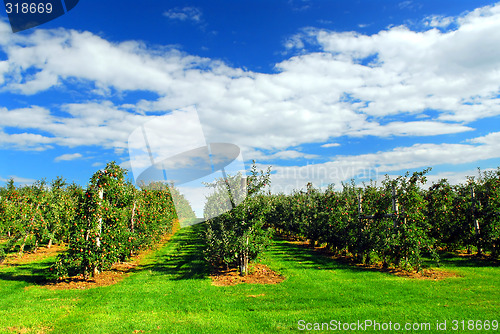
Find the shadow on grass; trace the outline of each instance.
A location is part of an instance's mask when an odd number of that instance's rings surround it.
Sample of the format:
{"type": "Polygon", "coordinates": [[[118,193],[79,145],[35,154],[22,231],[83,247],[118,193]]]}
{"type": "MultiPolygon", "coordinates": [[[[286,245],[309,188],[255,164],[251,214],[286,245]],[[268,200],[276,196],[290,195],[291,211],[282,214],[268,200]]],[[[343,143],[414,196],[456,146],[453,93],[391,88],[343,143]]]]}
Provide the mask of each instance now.
{"type": "Polygon", "coordinates": [[[360,271],[378,271],[372,268],[359,267],[348,261],[343,259],[334,259],[331,255],[320,249],[313,249],[309,246],[305,245],[291,243],[285,240],[275,240],[274,251],[275,255],[279,257],[286,262],[291,262],[295,264],[299,264],[301,268],[320,270],[347,270],[359,272],[360,271]]]}
{"type": "Polygon", "coordinates": [[[141,265],[131,271],[139,271],[148,270],[170,276],[170,280],[205,279],[210,273],[210,268],[203,257],[203,252],[204,246],[200,234],[203,228],[203,224],[198,224],[190,227],[180,229],[168,244],[168,250],[161,255],[158,255],[155,261],[149,264],[141,265]]]}
{"type": "Polygon", "coordinates": [[[30,284],[43,285],[54,281],[48,278],[49,272],[49,268],[52,263],[44,262],[33,262],[35,263],[19,264],[14,264],[2,267],[0,271],[0,281],[12,281],[25,282],[30,284]]]}
{"type": "Polygon", "coordinates": [[[460,268],[459,267],[465,268],[470,267],[500,267],[500,260],[488,257],[473,255],[459,255],[452,253],[447,252],[439,254],[441,263],[447,266],[460,268]]]}
{"type": "MultiPolygon", "coordinates": [[[[303,244],[295,244],[283,239],[279,239],[275,241],[273,252],[284,261],[289,262],[293,262],[293,266],[301,265],[299,267],[316,270],[348,270],[354,272],[364,272],[368,271],[384,273],[390,275],[395,274],[399,275],[402,270],[391,268],[383,268],[375,266],[370,266],[360,265],[351,258],[337,257],[323,249],[314,249],[307,245],[303,244]]],[[[440,254],[440,265],[430,258],[423,258],[423,269],[443,267],[448,268],[462,268],[499,267],[499,261],[494,259],[473,257],[473,256],[464,257],[449,253],[440,254]]]]}

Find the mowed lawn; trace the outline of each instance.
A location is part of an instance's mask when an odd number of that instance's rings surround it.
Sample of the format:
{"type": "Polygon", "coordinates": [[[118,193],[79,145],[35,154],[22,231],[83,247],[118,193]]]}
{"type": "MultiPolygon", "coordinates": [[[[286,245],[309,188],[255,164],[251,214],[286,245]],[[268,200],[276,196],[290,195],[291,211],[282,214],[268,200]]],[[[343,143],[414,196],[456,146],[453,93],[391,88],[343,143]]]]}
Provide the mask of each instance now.
{"type": "MultiPolygon", "coordinates": [[[[149,256],[126,278],[115,285],[81,290],[49,290],[37,284],[46,269],[55,259],[51,258],[39,262],[12,266],[0,266],[0,333],[252,333],[299,332],[299,320],[302,327],[314,328],[314,323],[353,323],[369,321],[387,325],[397,323],[404,327],[407,322],[416,328],[426,323],[431,324],[428,333],[443,332],[436,329],[436,324],[447,321],[447,332],[464,332],[453,329],[453,319],[460,326],[470,320],[500,320],[500,270],[495,263],[451,256],[442,259],[443,269],[455,272],[458,276],[437,281],[404,278],[385,273],[359,268],[334,261],[311,250],[283,241],[276,241],[260,261],[288,278],[280,284],[271,285],[243,284],[223,287],[213,286],[208,275],[209,271],[202,258],[202,247],[196,233],[201,224],[179,230],[167,245],[149,256]]],[[[373,332],[373,328],[356,328],[356,330],[338,330],[329,332],[373,332]]],[[[421,329],[400,332],[423,332],[421,329]]],[[[469,332],[499,332],[482,330],[469,332]]]]}

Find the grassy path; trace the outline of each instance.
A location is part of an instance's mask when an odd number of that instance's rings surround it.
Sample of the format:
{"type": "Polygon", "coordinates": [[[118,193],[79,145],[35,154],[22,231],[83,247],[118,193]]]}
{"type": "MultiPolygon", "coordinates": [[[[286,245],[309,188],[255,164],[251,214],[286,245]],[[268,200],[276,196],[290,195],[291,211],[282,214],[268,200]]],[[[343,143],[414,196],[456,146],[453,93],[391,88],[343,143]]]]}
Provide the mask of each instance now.
{"type": "Polygon", "coordinates": [[[277,241],[260,261],[288,277],[283,283],[276,285],[239,285],[227,287],[212,286],[202,256],[202,248],[195,232],[200,225],[181,229],[166,246],[150,256],[127,278],[115,285],[84,290],[48,290],[35,284],[53,259],[46,259],[40,262],[0,268],[0,333],[142,333],[268,333],[298,331],[298,321],[302,319],[308,323],[339,321],[352,323],[357,321],[372,320],[382,323],[430,323],[432,330],[426,332],[435,333],[436,321],[447,321],[447,328],[451,329],[451,320],[500,320],[500,269],[493,264],[483,263],[479,265],[472,260],[453,257],[443,259],[444,266],[462,276],[438,281],[409,279],[353,267],[333,261],[314,252],[282,241],[277,241]]]}

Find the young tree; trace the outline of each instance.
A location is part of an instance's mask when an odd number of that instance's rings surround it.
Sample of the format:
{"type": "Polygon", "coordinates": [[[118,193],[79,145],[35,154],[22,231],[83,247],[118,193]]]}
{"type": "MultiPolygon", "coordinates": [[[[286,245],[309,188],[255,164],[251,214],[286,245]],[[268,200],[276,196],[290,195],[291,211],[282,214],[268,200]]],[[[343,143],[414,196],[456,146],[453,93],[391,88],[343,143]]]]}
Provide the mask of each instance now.
{"type": "Polygon", "coordinates": [[[125,180],[126,171],[111,161],[104,169],[97,172],[93,175],[84,196],[80,198],[79,207],[77,211],[77,217],[70,229],[69,246],[68,252],[60,257],[56,267],[60,276],[67,274],[82,274],[86,278],[108,268],[114,263],[124,258],[124,250],[127,246],[128,228],[131,214],[130,209],[133,202],[134,194],[133,186],[125,180]]]}
{"type": "Polygon", "coordinates": [[[270,168],[265,172],[261,170],[259,174],[255,162],[251,169],[251,175],[245,178],[240,174],[225,177],[207,185],[215,190],[208,196],[204,214],[207,219],[205,225],[204,237],[207,245],[205,252],[205,256],[208,262],[215,266],[225,265],[227,268],[234,265],[238,266],[241,275],[247,275],[249,260],[255,259],[270,241],[270,229],[264,228],[266,214],[269,207],[263,194],[270,181],[270,168]]]}

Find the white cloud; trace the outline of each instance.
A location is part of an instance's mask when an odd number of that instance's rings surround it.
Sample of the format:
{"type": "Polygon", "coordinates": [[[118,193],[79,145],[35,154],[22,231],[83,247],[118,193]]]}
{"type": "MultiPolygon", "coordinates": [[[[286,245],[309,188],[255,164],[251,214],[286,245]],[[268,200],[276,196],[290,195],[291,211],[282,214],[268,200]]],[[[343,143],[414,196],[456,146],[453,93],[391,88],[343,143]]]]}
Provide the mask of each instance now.
{"type": "Polygon", "coordinates": [[[82,157],[82,154],[78,153],[74,153],[72,154],[64,154],[55,158],[54,161],[56,162],[65,161],[69,161],[78,159],[82,157]]]}
{"type": "Polygon", "coordinates": [[[173,9],[171,9],[163,13],[163,15],[172,20],[188,21],[192,21],[196,23],[198,23],[202,21],[202,17],[203,13],[202,12],[199,8],[195,7],[187,7],[181,8],[177,7],[173,9]]]}
{"type": "Polygon", "coordinates": [[[473,128],[457,124],[431,121],[414,121],[410,122],[392,122],[385,125],[380,125],[372,122],[367,128],[360,131],[356,131],[353,135],[358,136],[371,135],[379,137],[394,136],[431,136],[435,135],[459,133],[474,130],[473,128]]]}
{"type": "Polygon", "coordinates": [[[399,3],[398,6],[400,9],[411,8],[413,5],[413,1],[403,1],[399,3]]]}
{"type": "Polygon", "coordinates": [[[12,178],[17,185],[25,186],[26,185],[30,185],[36,182],[37,180],[29,178],[20,177],[13,175],[10,176],[6,178],[4,178],[0,176],[0,181],[5,182],[9,181],[12,178]]]}
{"type": "Polygon", "coordinates": [[[4,72],[5,74],[8,70],[8,65],[9,65],[7,61],[0,61],[0,84],[1,86],[4,82],[4,72]]]}
{"type": "Polygon", "coordinates": [[[24,108],[9,110],[6,108],[0,108],[0,127],[11,127],[28,129],[31,128],[38,128],[42,124],[51,124],[54,120],[50,114],[49,110],[45,108],[37,106],[33,106],[30,108],[24,108]]]}
{"type": "Polygon", "coordinates": [[[432,15],[428,17],[426,17],[423,21],[424,25],[425,25],[429,27],[434,27],[445,28],[449,26],[453,23],[455,22],[455,18],[436,15],[432,15]]]}
{"type": "MultiPolygon", "coordinates": [[[[452,114],[457,110],[467,110],[453,119],[467,121],[475,117],[475,107],[467,103],[473,99],[480,104],[487,103],[498,94],[500,78],[500,49],[496,46],[500,41],[500,5],[480,9],[465,15],[457,20],[457,29],[445,32],[433,29],[422,32],[414,32],[403,26],[395,27],[370,36],[354,32],[336,32],[314,29],[308,29],[291,39],[297,45],[313,40],[326,52],[333,56],[323,66],[326,70],[341,67],[354,79],[358,79],[362,84],[344,86],[344,91],[364,104],[359,107],[359,111],[379,117],[407,112],[420,113],[427,109],[433,109],[452,114]],[[368,57],[373,57],[367,65],[359,66],[368,57]]],[[[307,66],[310,59],[319,57],[315,54],[308,54],[284,62],[285,68],[289,72],[302,66],[307,66]]],[[[343,72],[337,70],[337,81],[342,77],[343,72]]],[[[495,105],[496,112],[490,114],[498,115],[498,101],[495,105]]]]}
{"type": "Polygon", "coordinates": [[[321,147],[326,148],[334,147],[338,147],[342,145],[338,143],[329,143],[321,145],[321,147]]]}
{"type": "Polygon", "coordinates": [[[54,139],[42,136],[42,135],[30,133],[24,133],[8,134],[4,132],[0,129],[0,148],[4,149],[7,148],[14,148],[22,150],[28,150],[41,151],[53,147],[54,139]]]}
{"type": "Polygon", "coordinates": [[[193,71],[199,74],[209,70],[216,76],[218,72],[232,75],[239,71],[230,69],[219,62],[199,57],[186,55],[176,50],[161,50],[147,49],[142,43],[131,41],[114,44],[88,32],[79,32],[61,29],[48,31],[38,30],[28,36],[20,36],[4,45],[5,51],[8,55],[9,71],[6,76],[6,88],[15,91],[25,94],[34,94],[58,84],[64,79],[75,78],[81,81],[92,81],[100,88],[112,87],[119,90],[146,90],[163,94],[169,93],[177,80],[183,81],[190,76],[189,72],[193,71]],[[37,73],[33,76],[20,74],[29,69],[37,73]]]}
{"type": "Polygon", "coordinates": [[[118,108],[108,102],[92,103],[62,105],[62,110],[66,111],[72,117],[55,116],[48,109],[38,106],[9,110],[5,108],[0,109],[0,140],[1,146],[43,150],[58,145],[72,148],[79,146],[101,146],[107,148],[123,149],[127,147],[126,142],[129,134],[142,123],[148,120],[147,116],[139,116],[118,108]],[[25,133],[17,134],[8,134],[2,131],[2,127],[13,127],[25,130],[25,133]],[[33,129],[48,133],[45,135],[28,132],[33,129]]]}
{"type": "Polygon", "coordinates": [[[244,152],[245,159],[260,160],[282,160],[305,159],[316,159],[320,156],[313,154],[309,154],[295,150],[284,150],[276,152],[271,154],[267,154],[261,151],[252,150],[247,148],[244,152]]]}
{"type": "Polygon", "coordinates": [[[469,142],[477,144],[482,144],[491,146],[495,146],[495,145],[500,147],[500,132],[493,132],[481,137],[473,138],[468,140],[469,142]]]}

